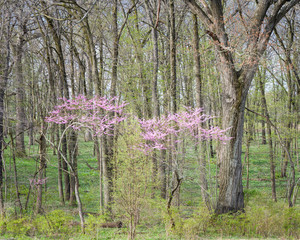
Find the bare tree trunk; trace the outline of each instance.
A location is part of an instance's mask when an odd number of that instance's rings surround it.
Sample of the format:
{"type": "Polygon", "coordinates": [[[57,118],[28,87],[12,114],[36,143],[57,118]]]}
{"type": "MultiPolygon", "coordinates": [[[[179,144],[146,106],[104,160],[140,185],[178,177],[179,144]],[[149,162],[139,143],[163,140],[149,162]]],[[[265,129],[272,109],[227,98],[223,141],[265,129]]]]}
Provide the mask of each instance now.
{"type": "MultiPolygon", "coordinates": [[[[275,172],[275,167],[273,149],[272,134],[271,130],[271,126],[269,122],[267,122],[268,144],[269,146],[270,170],[271,179],[272,187],[272,197],[273,201],[277,202],[276,191],[275,172]]],[[[261,99],[262,103],[263,111],[264,112],[266,117],[269,119],[269,113],[267,108],[267,104],[265,96],[264,85],[261,78],[262,77],[259,73],[259,84],[261,95],[261,99]]]]}
{"type": "Polygon", "coordinates": [[[0,216],[3,217],[4,217],[5,213],[4,207],[3,188],[3,174],[4,170],[3,163],[3,145],[4,141],[3,132],[3,127],[4,103],[4,97],[5,93],[6,83],[4,84],[5,79],[2,78],[2,74],[0,74],[0,80],[1,84],[0,93],[0,216]]]}
{"type": "Polygon", "coordinates": [[[18,120],[16,124],[16,152],[17,156],[26,156],[24,137],[25,126],[26,122],[25,109],[25,94],[22,63],[23,50],[23,46],[25,42],[23,38],[23,36],[19,36],[18,42],[14,49],[15,63],[15,68],[17,92],[16,98],[17,98],[16,108],[17,114],[17,118],[18,120]]]}
{"type": "MultiPolygon", "coordinates": [[[[44,178],[43,180],[46,163],[46,146],[45,131],[45,127],[43,121],[41,127],[41,132],[39,142],[39,166],[38,173],[37,192],[36,207],[35,212],[36,214],[41,213],[43,213],[42,208],[42,196],[43,186],[46,180],[44,178]]],[[[43,115],[42,118],[43,120],[43,115]]]]}
{"type": "Polygon", "coordinates": [[[247,136],[246,149],[245,157],[246,171],[246,189],[249,189],[250,179],[250,172],[249,174],[250,168],[249,154],[250,144],[250,135],[247,136]]]}
{"type": "Polygon", "coordinates": [[[174,0],[170,0],[169,2],[170,18],[170,33],[169,37],[170,47],[170,64],[171,82],[171,86],[172,106],[172,113],[176,113],[177,111],[177,100],[178,102],[177,95],[177,85],[176,66],[176,34],[175,15],[174,0]]]}
{"type": "Polygon", "coordinates": [[[75,186],[75,175],[78,175],[77,168],[77,157],[78,153],[77,138],[77,133],[72,129],[69,134],[69,157],[70,165],[71,165],[74,172],[74,173],[70,175],[70,199],[69,204],[74,206],[75,205],[76,205],[75,186]]]}
{"type": "Polygon", "coordinates": [[[99,174],[99,190],[100,194],[99,198],[100,202],[99,207],[100,205],[100,211],[102,215],[104,212],[103,194],[103,166],[102,151],[102,147],[99,143],[99,141],[97,135],[94,139],[94,146],[96,154],[98,164],[99,174]]]}
{"type": "MultiPolygon", "coordinates": [[[[53,57],[50,44],[49,41],[49,36],[42,35],[46,46],[46,52],[47,56],[46,60],[48,72],[48,76],[51,93],[51,95],[50,95],[53,100],[53,104],[56,105],[57,103],[57,99],[56,88],[57,82],[55,82],[55,77],[54,79],[53,72],[54,72],[52,68],[53,57]]],[[[58,186],[59,198],[62,205],[65,205],[63,189],[62,164],[62,159],[60,151],[57,151],[58,174],[58,186]]],[[[52,134],[54,142],[56,142],[57,147],[60,141],[59,128],[59,127],[55,126],[53,128],[53,132],[52,134]]],[[[55,154],[55,147],[53,151],[55,154]]]]}
{"type": "Polygon", "coordinates": [[[78,176],[79,175],[75,174],[75,194],[78,207],[79,214],[81,225],[82,234],[83,233],[85,233],[85,222],[83,214],[83,209],[81,200],[79,192],[79,183],[78,176]]]}
{"type": "Polygon", "coordinates": [[[173,197],[174,199],[175,194],[178,190],[178,188],[180,188],[182,182],[182,178],[179,174],[178,169],[175,169],[173,173],[172,174],[172,183],[170,187],[170,191],[167,203],[167,212],[169,216],[170,220],[171,228],[173,228],[175,227],[175,223],[171,209],[172,203],[173,197]]]}
{"type": "MultiPolygon", "coordinates": [[[[54,19],[50,17],[46,17],[46,19],[54,41],[56,50],[58,57],[59,76],[60,80],[60,91],[61,97],[64,97],[68,99],[70,98],[66,72],[64,58],[63,51],[61,43],[61,38],[58,34],[57,29],[54,24],[54,19]]],[[[65,160],[64,162],[63,160],[62,164],[64,172],[65,194],[65,200],[68,201],[70,197],[70,182],[68,170],[68,166],[65,160]]],[[[67,149],[67,138],[65,133],[64,135],[65,125],[63,124],[59,127],[61,128],[61,132],[63,135],[61,137],[62,149],[61,154],[63,154],[66,159],[68,154],[67,149]]],[[[42,4],[44,8],[44,10],[47,16],[50,16],[47,5],[45,1],[41,1],[42,4]]]]}
{"type": "MultiPolygon", "coordinates": [[[[57,153],[58,171],[58,188],[60,201],[63,206],[65,204],[63,188],[63,183],[62,162],[63,161],[62,158],[60,151],[56,151],[59,153],[57,153]]],[[[56,137],[57,147],[60,140],[59,131],[58,127],[56,130],[56,137]]]]}
{"type": "Polygon", "coordinates": [[[10,137],[12,153],[13,164],[14,176],[14,180],[16,195],[18,204],[20,209],[20,213],[22,214],[23,210],[22,204],[20,198],[19,186],[18,179],[17,169],[16,162],[16,157],[15,150],[16,152],[16,147],[14,143],[14,139],[13,134],[11,129],[10,128],[9,133],[10,137]]]}
{"type": "Polygon", "coordinates": [[[3,160],[3,146],[5,142],[4,141],[4,111],[5,113],[4,105],[5,91],[7,87],[8,78],[10,65],[9,63],[10,59],[10,52],[9,37],[10,37],[9,26],[7,29],[7,35],[4,31],[5,28],[1,28],[3,32],[1,32],[0,43],[0,66],[4,66],[0,68],[0,217],[4,217],[5,215],[4,203],[3,190],[3,175],[4,171],[3,160]]]}
{"type": "Polygon", "coordinates": [[[216,212],[218,214],[234,211],[243,210],[244,206],[244,197],[242,181],[242,164],[241,160],[243,131],[244,123],[244,114],[245,104],[249,86],[243,92],[243,87],[235,87],[232,83],[238,81],[234,78],[237,78],[236,72],[229,66],[221,66],[224,80],[222,81],[223,93],[224,91],[222,105],[223,103],[222,112],[223,117],[222,122],[222,129],[228,129],[229,127],[228,134],[231,138],[226,144],[220,144],[219,154],[220,160],[219,182],[220,186],[219,193],[219,198],[217,203],[216,212]]]}
{"type": "MultiPolygon", "coordinates": [[[[197,17],[194,13],[193,16],[193,45],[194,67],[194,71],[196,86],[196,104],[197,108],[203,108],[202,84],[201,73],[200,53],[199,50],[199,41],[198,24],[197,17]]],[[[210,212],[211,208],[211,201],[208,192],[208,185],[206,173],[206,143],[203,141],[201,141],[198,149],[199,169],[201,189],[202,198],[206,205],[210,212]]],[[[198,127],[204,127],[203,123],[202,125],[198,127]]]]}
{"type": "MultiPolygon", "coordinates": [[[[261,120],[262,128],[262,133],[261,131],[262,137],[261,141],[263,142],[261,142],[264,146],[266,143],[266,136],[265,125],[265,121],[263,120],[261,120]]],[[[265,115],[264,112],[263,115],[265,115]]]]}
{"type": "MultiPolygon", "coordinates": [[[[104,154],[105,152],[103,165],[104,189],[103,187],[104,193],[104,205],[107,212],[111,214],[111,209],[113,201],[113,173],[114,165],[113,167],[114,143],[114,136],[106,135],[103,142],[104,144],[104,154]]],[[[116,90],[118,67],[119,45],[118,21],[117,15],[118,13],[118,0],[114,0],[113,11],[113,34],[114,40],[113,44],[112,69],[111,87],[110,92],[111,97],[116,97],[116,90]]],[[[111,130],[112,135],[114,130],[111,130]]]]}

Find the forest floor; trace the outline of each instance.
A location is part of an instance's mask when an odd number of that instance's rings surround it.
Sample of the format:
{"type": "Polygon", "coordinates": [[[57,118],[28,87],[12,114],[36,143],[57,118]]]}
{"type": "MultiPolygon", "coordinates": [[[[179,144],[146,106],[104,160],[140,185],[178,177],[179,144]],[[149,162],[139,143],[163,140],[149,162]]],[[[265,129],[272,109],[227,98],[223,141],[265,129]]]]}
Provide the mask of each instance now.
{"type": "MultiPolygon", "coordinates": [[[[270,177],[270,168],[268,156],[268,145],[262,145],[257,142],[252,142],[250,148],[249,169],[250,187],[246,190],[246,163],[243,171],[244,175],[243,179],[245,188],[245,213],[219,216],[215,216],[208,212],[207,208],[203,206],[201,199],[197,162],[193,151],[187,154],[185,160],[185,178],[181,187],[180,206],[173,209],[176,227],[172,231],[168,226],[168,220],[165,213],[166,202],[159,198],[149,199],[141,213],[140,224],[137,229],[137,239],[252,239],[300,239],[300,210],[299,195],[295,207],[289,209],[286,197],[288,178],[280,178],[281,152],[275,148],[277,202],[272,201],[272,197],[270,177]]],[[[16,200],[15,175],[14,171],[13,154],[9,148],[5,150],[5,186],[4,190],[6,217],[0,220],[0,239],[128,239],[128,231],[126,219],[121,215],[115,217],[124,222],[124,228],[115,228],[109,229],[100,227],[106,217],[99,214],[99,171],[97,171],[97,160],[93,153],[93,143],[80,141],[78,160],[78,169],[80,185],[80,194],[86,219],[86,234],[81,234],[77,206],[62,205],[59,200],[57,186],[57,157],[49,147],[46,174],[47,180],[43,194],[43,204],[44,214],[36,216],[34,212],[36,196],[36,189],[30,189],[30,181],[34,176],[38,168],[39,149],[37,145],[27,147],[27,157],[16,159],[17,176],[19,191],[23,212],[20,211],[20,205],[16,200]]],[[[216,170],[216,158],[209,158],[208,163],[208,178],[211,190],[215,188],[216,170]]],[[[211,196],[214,203],[216,191],[212,191],[211,196]]],[[[299,178],[299,162],[297,168],[297,178],[299,178]]],[[[244,163],[244,153],[242,157],[244,163]]]]}

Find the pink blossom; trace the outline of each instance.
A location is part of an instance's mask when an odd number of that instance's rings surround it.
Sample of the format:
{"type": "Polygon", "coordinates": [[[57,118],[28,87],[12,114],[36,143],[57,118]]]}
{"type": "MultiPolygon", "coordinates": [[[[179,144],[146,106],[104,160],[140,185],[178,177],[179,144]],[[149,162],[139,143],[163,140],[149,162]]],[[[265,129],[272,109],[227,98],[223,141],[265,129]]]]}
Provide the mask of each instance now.
{"type": "Polygon", "coordinates": [[[109,99],[102,97],[96,97],[88,99],[84,96],[80,95],[73,99],[69,99],[61,98],[62,104],[55,107],[53,111],[50,112],[48,117],[44,118],[48,122],[52,122],[58,124],[67,124],[72,125],[73,130],[80,130],[83,126],[92,129],[97,135],[108,134],[109,130],[113,129],[113,126],[125,120],[126,118],[123,113],[123,108],[127,105],[124,101],[120,104],[117,104],[117,99],[116,97],[109,99]],[[75,124],[80,122],[80,126],[75,124]]]}

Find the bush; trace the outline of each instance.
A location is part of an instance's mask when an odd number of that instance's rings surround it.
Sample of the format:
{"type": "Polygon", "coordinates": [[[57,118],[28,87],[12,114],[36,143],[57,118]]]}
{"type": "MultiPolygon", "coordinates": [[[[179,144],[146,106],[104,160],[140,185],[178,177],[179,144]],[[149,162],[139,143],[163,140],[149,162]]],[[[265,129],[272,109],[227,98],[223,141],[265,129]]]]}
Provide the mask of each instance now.
{"type": "Polygon", "coordinates": [[[27,236],[34,231],[34,228],[29,217],[22,217],[20,218],[14,219],[10,219],[5,221],[5,224],[2,225],[3,226],[5,225],[5,232],[6,232],[15,236],[19,237],[27,235],[27,236]]]}
{"type": "Polygon", "coordinates": [[[266,238],[270,237],[299,239],[300,235],[300,213],[299,208],[288,208],[285,203],[275,203],[272,200],[264,205],[260,205],[255,202],[246,208],[244,213],[242,212],[232,214],[211,215],[204,207],[195,212],[193,216],[187,219],[183,219],[175,210],[173,216],[175,223],[175,229],[167,229],[167,232],[175,235],[183,239],[196,239],[200,236],[211,237],[235,237],[258,238],[266,238]]]}
{"type": "Polygon", "coordinates": [[[85,220],[86,227],[85,228],[86,233],[90,234],[94,234],[98,231],[97,230],[101,225],[101,224],[105,222],[105,216],[99,215],[101,216],[94,216],[90,214],[89,214],[87,218],[85,220]]]}
{"type": "Polygon", "coordinates": [[[73,232],[78,230],[77,228],[69,229],[75,226],[72,226],[72,221],[73,217],[65,212],[61,210],[55,210],[51,212],[44,215],[38,215],[35,220],[34,224],[38,233],[44,235],[48,236],[60,234],[63,235],[68,235],[73,232]]]}
{"type": "Polygon", "coordinates": [[[284,210],[284,220],[283,227],[285,230],[286,235],[290,237],[294,237],[299,240],[300,236],[300,211],[294,207],[293,208],[289,208],[284,210]]]}

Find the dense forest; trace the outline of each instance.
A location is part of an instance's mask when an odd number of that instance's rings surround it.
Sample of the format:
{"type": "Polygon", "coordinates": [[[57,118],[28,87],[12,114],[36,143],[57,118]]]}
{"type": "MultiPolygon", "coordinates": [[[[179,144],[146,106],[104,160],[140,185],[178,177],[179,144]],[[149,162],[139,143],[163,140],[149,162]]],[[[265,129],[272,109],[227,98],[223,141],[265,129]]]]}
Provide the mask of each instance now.
{"type": "Polygon", "coordinates": [[[75,0],[0,0],[0,231],[0,235],[12,239],[172,239],[261,238],[300,239],[300,209],[298,192],[300,183],[299,147],[300,113],[300,9],[299,0],[75,0]]]}

